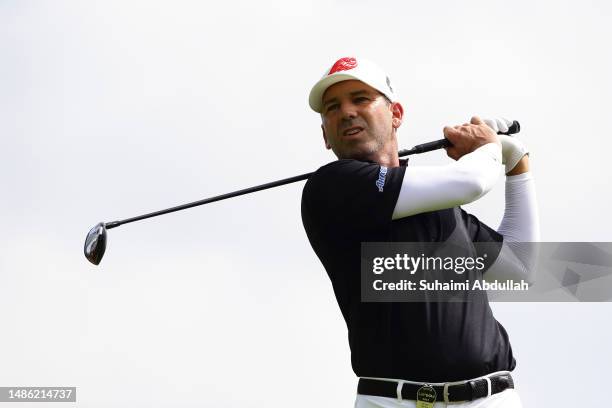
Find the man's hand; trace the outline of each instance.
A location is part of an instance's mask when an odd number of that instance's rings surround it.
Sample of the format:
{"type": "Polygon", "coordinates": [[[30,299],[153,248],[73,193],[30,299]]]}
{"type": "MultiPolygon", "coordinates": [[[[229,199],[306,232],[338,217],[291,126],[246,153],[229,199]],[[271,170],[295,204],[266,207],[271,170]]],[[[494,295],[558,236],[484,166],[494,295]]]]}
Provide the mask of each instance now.
{"type": "MultiPolygon", "coordinates": [[[[502,144],[502,162],[505,166],[505,173],[508,175],[516,169],[521,162],[524,165],[529,162],[527,158],[529,153],[525,145],[519,139],[505,135],[498,135],[502,144]]],[[[516,174],[520,174],[526,171],[522,171],[516,174]]],[[[527,172],[528,170],[528,164],[527,166],[527,172]]]]}
{"type": "MultiPolygon", "coordinates": [[[[522,141],[514,137],[507,135],[499,135],[499,139],[502,145],[502,162],[505,166],[505,174],[510,176],[520,174],[529,171],[529,164],[527,156],[529,153],[527,148],[522,141]]],[[[512,121],[504,118],[494,118],[492,119],[484,119],[485,123],[496,132],[507,132],[509,127],[512,125],[512,121]]]]}
{"type": "Polygon", "coordinates": [[[455,160],[457,160],[466,154],[470,153],[482,146],[489,143],[496,143],[501,146],[499,139],[495,131],[477,116],[471,118],[470,124],[466,123],[460,126],[449,127],[449,126],[443,128],[444,136],[452,143],[451,147],[446,148],[447,155],[455,160]]]}

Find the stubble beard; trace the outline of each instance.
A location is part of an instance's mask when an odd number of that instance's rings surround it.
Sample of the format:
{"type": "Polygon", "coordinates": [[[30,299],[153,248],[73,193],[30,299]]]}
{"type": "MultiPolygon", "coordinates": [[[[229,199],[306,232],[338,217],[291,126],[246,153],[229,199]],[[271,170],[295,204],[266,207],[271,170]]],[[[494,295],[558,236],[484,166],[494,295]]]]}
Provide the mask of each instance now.
{"type": "MultiPolygon", "coordinates": [[[[377,136],[366,141],[360,140],[352,140],[346,141],[337,145],[332,145],[332,151],[334,152],[338,159],[353,159],[365,161],[371,160],[382,150],[383,150],[386,143],[386,138],[382,136],[377,136]]],[[[365,132],[369,132],[369,129],[366,129],[365,132]]]]}

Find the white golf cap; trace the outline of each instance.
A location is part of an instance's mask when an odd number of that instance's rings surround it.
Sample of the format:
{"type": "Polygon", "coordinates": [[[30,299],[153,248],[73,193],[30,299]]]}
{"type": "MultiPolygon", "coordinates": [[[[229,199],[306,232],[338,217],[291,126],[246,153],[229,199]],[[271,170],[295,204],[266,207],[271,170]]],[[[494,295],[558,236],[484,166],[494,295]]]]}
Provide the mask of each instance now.
{"type": "Polygon", "coordinates": [[[359,80],[374,88],[386,96],[386,97],[393,102],[397,100],[389,78],[381,68],[369,60],[355,57],[344,57],[339,59],[326,71],[322,77],[313,87],[310,92],[309,99],[309,105],[315,112],[322,113],[322,98],[327,88],[336,83],[347,80],[359,80]]]}

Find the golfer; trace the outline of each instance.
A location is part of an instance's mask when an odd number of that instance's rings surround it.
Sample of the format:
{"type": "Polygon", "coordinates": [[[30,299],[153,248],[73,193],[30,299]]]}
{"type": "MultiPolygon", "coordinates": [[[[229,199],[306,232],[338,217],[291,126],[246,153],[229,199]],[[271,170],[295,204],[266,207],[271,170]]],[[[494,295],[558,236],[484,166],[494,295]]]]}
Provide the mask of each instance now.
{"type": "Polygon", "coordinates": [[[461,407],[521,407],[511,374],[516,364],[507,333],[493,315],[486,296],[468,293],[468,302],[361,302],[360,279],[361,242],[444,242],[448,239],[498,243],[499,250],[485,274],[531,281],[534,267],[534,252],[517,250],[516,243],[539,241],[539,229],[534,183],[525,146],[515,138],[497,135],[497,131],[505,131],[511,122],[501,119],[483,121],[477,117],[462,125],[444,127],[443,134],[452,144],[446,152],[454,161],[444,166],[410,166],[398,157],[397,133],[403,121],[404,110],[395,93],[392,82],[382,69],[368,60],[351,57],[337,59],[313,87],[309,97],[310,108],[321,115],[323,142],[339,159],[318,169],[305,184],[302,199],[302,220],[311,245],[328,273],[338,304],[347,325],[352,367],[359,378],[355,408],[392,407],[443,407],[461,402],[461,407]],[[506,205],[501,225],[495,230],[459,207],[485,195],[496,183],[502,163],[505,167],[506,205]]]}

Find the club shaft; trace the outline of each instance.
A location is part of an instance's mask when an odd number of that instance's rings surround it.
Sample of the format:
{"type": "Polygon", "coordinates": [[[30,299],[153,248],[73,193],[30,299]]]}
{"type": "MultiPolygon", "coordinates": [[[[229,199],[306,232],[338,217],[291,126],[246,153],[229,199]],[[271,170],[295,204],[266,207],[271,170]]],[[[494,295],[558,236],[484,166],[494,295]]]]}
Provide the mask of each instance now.
{"type": "Polygon", "coordinates": [[[134,217],[119,221],[115,221],[105,224],[106,229],[110,229],[129,223],[166,214],[187,209],[198,206],[235,197],[280,186],[308,179],[311,173],[304,174],[263,184],[212,197],[200,200],[166,209],[134,217]]]}
{"type": "MultiPolygon", "coordinates": [[[[263,184],[216,196],[181,205],[166,209],[126,219],[122,220],[105,223],[106,229],[111,229],[125,224],[175,212],[214,202],[276,187],[308,179],[313,174],[312,172],[263,184]]],[[[430,148],[429,150],[418,149],[423,145],[419,145],[411,149],[398,152],[399,157],[434,150],[430,148]]],[[[440,143],[447,139],[443,139],[438,141],[427,143],[429,144],[440,143]]]]}
{"type": "MultiPolygon", "coordinates": [[[[158,211],[126,219],[122,220],[105,223],[106,229],[111,229],[126,224],[137,221],[191,208],[202,205],[235,197],[280,186],[308,179],[313,172],[304,174],[263,184],[216,196],[158,211]]],[[[434,150],[430,145],[425,150],[421,146],[428,145],[439,144],[438,150],[442,145],[446,139],[442,139],[434,142],[430,142],[423,145],[416,146],[412,149],[398,152],[399,157],[403,157],[409,155],[434,150]]]]}
{"type": "MultiPolygon", "coordinates": [[[[177,206],[162,210],[130,218],[122,220],[105,223],[106,229],[111,229],[126,224],[174,212],[179,211],[214,202],[276,187],[308,179],[313,174],[312,172],[275,181],[208,198],[177,206]]],[[[446,139],[441,139],[435,141],[422,144],[416,146],[411,149],[405,149],[398,152],[399,157],[428,152],[450,146],[450,142],[446,139]]],[[[513,134],[520,132],[520,124],[515,120],[508,131],[502,134],[513,134]]]]}

